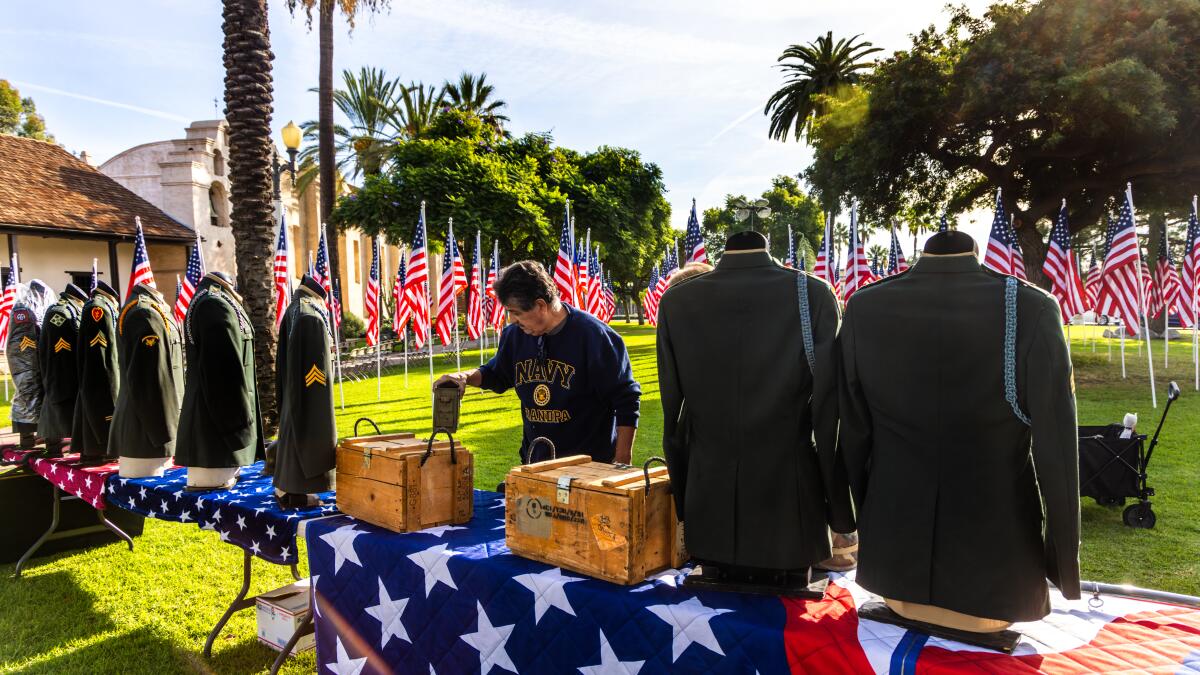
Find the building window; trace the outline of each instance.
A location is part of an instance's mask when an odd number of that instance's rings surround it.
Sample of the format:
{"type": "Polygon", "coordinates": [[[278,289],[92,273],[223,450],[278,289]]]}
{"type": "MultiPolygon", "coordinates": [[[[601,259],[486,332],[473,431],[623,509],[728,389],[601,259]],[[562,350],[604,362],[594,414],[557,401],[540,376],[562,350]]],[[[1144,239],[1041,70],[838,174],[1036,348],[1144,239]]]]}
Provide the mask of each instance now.
{"type": "Polygon", "coordinates": [[[213,157],[213,176],[225,176],[225,164],[223,156],[219,150],[215,150],[213,157]]]}
{"type": "Polygon", "coordinates": [[[361,258],[359,245],[359,241],[357,239],[353,241],[354,278],[355,283],[361,284],[361,258]]]}
{"type": "Polygon", "coordinates": [[[230,227],[228,211],[228,206],[224,188],[220,183],[215,182],[210,185],[209,195],[210,209],[210,224],[214,227],[230,227]]]}

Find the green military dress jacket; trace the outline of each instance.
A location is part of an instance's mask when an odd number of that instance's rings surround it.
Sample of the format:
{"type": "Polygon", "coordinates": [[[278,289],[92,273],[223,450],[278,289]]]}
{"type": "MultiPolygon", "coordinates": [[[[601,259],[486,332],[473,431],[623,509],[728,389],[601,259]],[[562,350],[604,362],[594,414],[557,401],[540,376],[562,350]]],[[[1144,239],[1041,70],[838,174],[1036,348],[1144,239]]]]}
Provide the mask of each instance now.
{"type": "Polygon", "coordinates": [[[841,362],[841,443],[858,512],[860,543],[857,582],[867,590],[887,598],[935,606],[978,617],[1016,622],[1036,620],[1049,613],[1047,577],[1069,598],[1080,598],[1078,559],[1080,523],[1076,413],[1071,363],[1056,300],[1041,290],[1023,282],[1016,287],[1014,375],[1016,406],[1030,421],[1026,425],[1006,398],[1005,374],[1006,278],[981,267],[974,253],[923,256],[909,271],[858,291],[848,303],[839,339],[841,362]]]}
{"type": "Polygon", "coordinates": [[[122,384],[116,404],[108,444],[119,456],[137,458],[171,457],[175,454],[176,436],[183,393],[182,347],[179,329],[163,296],[155,289],[138,284],[119,314],[117,325],[122,384]]]}
{"type": "Polygon", "coordinates": [[[250,465],[263,454],[263,442],[255,373],[253,330],[239,297],[229,282],[211,273],[202,278],[185,319],[184,334],[187,365],[183,401],[176,447],[176,464],[206,468],[227,468],[250,465]]]}
{"type": "Polygon", "coordinates": [[[307,275],[295,292],[280,327],[276,363],[277,400],[280,407],[279,430],[275,451],[274,485],[280,490],[291,493],[317,493],[333,489],[336,460],[337,431],[335,421],[330,361],[332,336],[325,306],[324,291],[307,275]]]}
{"type": "Polygon", "coordinates": [[[61,439],[71,436],[75,406],[79,388],[78,361],[77,357],[80,319],[86,295],[77,287],[72,287],[60,294],[58,301],[49,308],[44,316],[38,349],[44,392],[42,413],[38,425],[38,434],[47,439],[61,439]]]}
{"type": "Polygon", "coordinates": [[[115,449],[108,447],[109,432],[120,384],[119,359],[116,328],[118,302],[116,292],[105,284],[92,291],[91,298],[82,308],[77,353],[78,387],[72,432],[72,450],[80,453],[81,459],[116,458],[115,449]]]}
{"type": "Polygon", "coordinates": [[[836,457],[837,424],[835,343],[840,309],[829,285],[811,275],[781,266],[764,251],[726,252],[713,272],[688,279],[668,289],[660,300],[657,335],[658,368],[664,417],[664,451],[688,551],[699,561],[743,567],[796,571],[830,558],[830,528],[842,533],[855,530],[848,485],[836,457]],[[811,369],[802,345],[798,279],[806,285],[816,370],[811,369]]]}

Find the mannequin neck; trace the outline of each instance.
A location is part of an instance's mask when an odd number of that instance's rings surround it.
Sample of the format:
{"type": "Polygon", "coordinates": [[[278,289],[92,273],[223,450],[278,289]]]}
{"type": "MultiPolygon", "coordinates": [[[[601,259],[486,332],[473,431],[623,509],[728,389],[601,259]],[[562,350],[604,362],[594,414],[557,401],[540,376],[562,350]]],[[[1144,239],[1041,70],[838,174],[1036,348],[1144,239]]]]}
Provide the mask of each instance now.
{"type": "Polygon", "coordinates": [[[977,252],[976,243],[971,236],[963,232],[955,230],[950,230],[943,232],[939,232],[930,237],[926,242],[923,248],[923,253],[930,255],[951,255],[977,252]]]}

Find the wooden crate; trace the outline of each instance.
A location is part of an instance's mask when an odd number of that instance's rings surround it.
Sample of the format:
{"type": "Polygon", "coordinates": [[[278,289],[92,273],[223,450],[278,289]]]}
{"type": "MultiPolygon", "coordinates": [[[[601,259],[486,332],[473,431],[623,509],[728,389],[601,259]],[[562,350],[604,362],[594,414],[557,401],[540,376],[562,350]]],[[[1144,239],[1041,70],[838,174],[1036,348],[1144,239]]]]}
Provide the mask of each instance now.
{"type": "Polygon", "coordinates": [[[395,532],[409,532],[447,524],[463,524],[473,516],[473,456],[462,444],[455,443],[455,464],[451,463],[450,441],[436,440],[429,460],[421,467],[421,460],[428,440],[416,438],[409,433],[343,439],[337,449],[337,506],[343,513],[395,532]]]}
{"type": "Polygon", "coordinates": [[[517,555],[618,584],[637,584],[656,571],[682,565],[686,557],[665,466],[651,469],[649,490],[642,470],[595,462],[583,454],[513,468],[506,477],[506,544],[517,555]]]}

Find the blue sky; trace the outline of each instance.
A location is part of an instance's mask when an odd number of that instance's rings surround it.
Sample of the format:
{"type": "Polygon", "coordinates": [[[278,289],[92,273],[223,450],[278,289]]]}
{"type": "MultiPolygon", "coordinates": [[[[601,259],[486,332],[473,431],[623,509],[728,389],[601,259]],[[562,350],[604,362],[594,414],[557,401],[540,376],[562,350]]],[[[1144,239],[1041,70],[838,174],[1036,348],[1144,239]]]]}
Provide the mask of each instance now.
{"type": "MultiPolygon", "coordinates": [[[[360,20],[352,35],[339,18],[335,52],[336,72],[371,64],[404,79],[438,83],[463,71],[484,72],[506,102],[513,132],[551,131],[559,144],[583,151],[605,144],[633,147],[664,170],[674,227],[682,228],[693,196],[702,208],[720,203],[726,193],[761,193],[775,174],[798,174],[811,159],[805,146],[768,140],[762,106],[782,80],[774,60],[788,44],[809,41],[829,29],[837,36],[858,34],[889,51],[907,46],[909,35],[932,22],[945,23],[944,0],[743,1],[681,0],[630,3],[602,0],[567,2],[496,0],[395,0],[389,13],[360,20]]],[[[51,132],[71,151],[87,150],[98,162],[139,143],[179,137],[189,120],[214,118],[214,100],[224,96],[219,1],[153,0],[98,2],[56,1],[24,4],[20,12],[8,12],[0,34],[0,74],[36,100],[51,132]]],[[[274,128],[316,117],[316,109],[317,37],[300,17],[290,17],[282,0],[271,0],[271,40],[276,55],[274,128]]],[[[986,222],[962,226],[986,237],[986,222]]],[[[977,12],[986,2],[966,2],[977,12]]]]}

